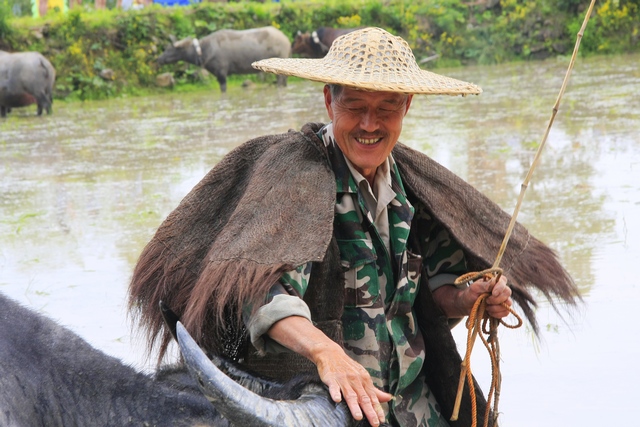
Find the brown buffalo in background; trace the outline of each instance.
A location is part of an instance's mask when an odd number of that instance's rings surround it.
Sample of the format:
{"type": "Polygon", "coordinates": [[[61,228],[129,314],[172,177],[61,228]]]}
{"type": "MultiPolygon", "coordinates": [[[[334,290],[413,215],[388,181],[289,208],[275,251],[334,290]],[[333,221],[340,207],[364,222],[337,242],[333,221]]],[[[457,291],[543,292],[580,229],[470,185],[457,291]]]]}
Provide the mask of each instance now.
{"type": "Polygon", "coordinates": [[[292,54],[298,54],[301,56],[309,58],[321,58],[325,56],[334,40],[338,37],[358,29],[359,28],[348,28],[344,29],[327,27],[321,27],[309,34],[308,32],[303,33],[298,31],[292,45],[292,54]]]}

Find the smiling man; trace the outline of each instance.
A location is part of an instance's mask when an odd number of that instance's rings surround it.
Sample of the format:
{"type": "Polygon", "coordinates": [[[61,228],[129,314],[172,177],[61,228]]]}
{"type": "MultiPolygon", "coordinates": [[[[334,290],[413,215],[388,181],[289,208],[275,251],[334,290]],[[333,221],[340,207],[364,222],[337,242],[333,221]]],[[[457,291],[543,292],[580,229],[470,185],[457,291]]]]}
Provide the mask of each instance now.
{"type": "MultiPolygon", "coordinates": [[[[141,255],[132,280],[130,304],[148,328],[150,345],[162,334],[162,352],[170,339],[157,308],[160,299],[178,311],[191,334],[209,351],[229,356],[272,378],[287,378],[299,372],[315,370],[335,402],[345,401],[356,420],[366,419],[371,425],[422,426],[471,425],[470,397],[467,389],[458,421],[449,422],[457,388],[460,358],[448,326],[467,315],[480,295],[489,292],[487,312],[498,319],[508,315],[514,297],[535,326],[530,287],[572,302],[578,291],[552,251],[518,224],[502,262],[509,274],[458,285],[456,279],[466,273],[491,267],[510,218],[497,205],[428,157],[399,143],[404,118],[415,94],[479,95],[478,86],[419,69],[408,43],[379,28],[365,28],[338,38],[323,59],[272,58],[254,63],[257,69],[324,82],[324,100],[330,124],[306,124],[301,131],[257,138],[238,147],[217,165],[166,220],[141,255]]],[[[476,387],[479,416],[484,413],[482,392],[476,387]]]]}

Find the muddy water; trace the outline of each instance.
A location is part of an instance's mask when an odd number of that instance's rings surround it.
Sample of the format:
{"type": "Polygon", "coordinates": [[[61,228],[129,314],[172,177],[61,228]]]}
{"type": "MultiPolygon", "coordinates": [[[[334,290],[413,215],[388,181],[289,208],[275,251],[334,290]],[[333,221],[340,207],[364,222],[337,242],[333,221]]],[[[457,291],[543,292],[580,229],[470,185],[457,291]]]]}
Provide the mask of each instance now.
{"type": "MultiPolygon", "coordinates": [[[[309,121],[327,121],[319,84],[297,81],[285,89],[262,86],[251,89],[232,88],[226,95],[213,92],[80,103],[55,103],[53,116],[35,117],[35,109],[16,110],[0,124],[0,291],[66,324],[97,347],[138,367],[147,368],[140,339],[132,332],[125,312],[126,288],[136,258],[161,221],[201,177],[233,147],[254,136],[287,131],[309,121]]],[[[640,291],[634,269],[640,257],[640,87],[639,55],[578,60],[540,162],[531,180],[519,218],[538,238],[555,248],[583,292],[585,305],[558,316],[548,303],[540,304],[541,339],[536,342],[530,329],[501,330],[503,387],[500,405],[502,426],[628,425],[638,395],[634,386],[640,378],[632,363],[640,358],[640,341],[634,315],[640,302],[640,291]]],[[[416,97],[405,123],[402,140],[441,162],[477,187],[511,213],[522,183],[548,122],[567,66],[566,58],[543,62],[449,70],[448,75],[477,83],[485,90],[479,97],[416,97]]],[[[473,371],[487,391],[491,371],[480,344],[474,350],[473,371]]],[[[459,326],[455,333],[464,352],[465,330],[459,326]]]]}

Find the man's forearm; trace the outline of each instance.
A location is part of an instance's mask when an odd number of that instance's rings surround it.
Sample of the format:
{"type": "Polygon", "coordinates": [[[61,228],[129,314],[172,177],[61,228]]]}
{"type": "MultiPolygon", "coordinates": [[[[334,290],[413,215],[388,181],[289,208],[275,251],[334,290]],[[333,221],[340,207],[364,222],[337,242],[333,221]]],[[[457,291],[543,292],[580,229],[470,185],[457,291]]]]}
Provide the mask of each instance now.
{"type": "Polygon", "coordinates": [[[305,357],[317,365],[321,354],[328,352],[338,351],[342,352],[341,347],[333,341],[317,328],[306,318],[299,316],[290,316],[277,322],[271,327],[267,333],[269,337],[285,347],[305,357]]]}

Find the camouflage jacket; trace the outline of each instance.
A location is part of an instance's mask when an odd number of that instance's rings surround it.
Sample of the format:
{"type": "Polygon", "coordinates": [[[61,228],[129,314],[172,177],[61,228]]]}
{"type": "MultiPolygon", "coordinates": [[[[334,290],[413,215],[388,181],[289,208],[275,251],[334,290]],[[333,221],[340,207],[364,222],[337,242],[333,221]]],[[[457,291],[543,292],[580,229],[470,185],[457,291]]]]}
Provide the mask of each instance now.
{"type": "MultiPolygon", "coordinates": [[[[336,182],[336,204],[334,220],[334,233],[340,252],[340,261],[344,274],[343,346],[347,354],[366,368],[378,388],[394,395],[395,399],[384,407],[389,423],[403,427],[447,425],[441,417],[438,405],[421,375],[425,349],[422,335],[418,329],[413,306],[419,288],[422,271],[430,279],[437,277],[454,278],[467,271],[463,251],[449,236],[448,232],[418,205],[418,213],[407,198],[398,169],[391,154],[384,166],[390,182],[381,184],[390,187],[386,192],[389,202],[381,214],[387,215],[388,221],[383,221],[382,229],[376,226],[371,204],[365,202],[364,194],[368,185],[364,178],[352,170],[334,139],[331,123],[318,133],[325,143],[336,182]],[[420,250],[424,257],[407,249],[412,222],[420,250]]],[[[302,298],[306,292],[313,269],[313,263],[307,263],[285,274],[271,290],[268,300],[272,302],[259,309],[261,316],[270,320],[284,317],[288,310],[291,315],[307,315],[308,310],[300,310],[298,301],[282,298],[274,300],[276,296],[289,295],[302,298]],[[275,305],[274,313],[267,313],[270,305],[275,305]]],[[[262,325],[261,331],[266,331],[273,323],[262,325]]],[[[268,337],[257,343],[267,347],[268,337]]],[[[386,181],[384,176],[378,176],[377,181],[386,181]]],[[[248,323],[252,323],[253,317],[247,316],[248,323]]],[[[270,343],[271,348],[279,347],[270,343]]]]}

